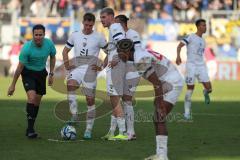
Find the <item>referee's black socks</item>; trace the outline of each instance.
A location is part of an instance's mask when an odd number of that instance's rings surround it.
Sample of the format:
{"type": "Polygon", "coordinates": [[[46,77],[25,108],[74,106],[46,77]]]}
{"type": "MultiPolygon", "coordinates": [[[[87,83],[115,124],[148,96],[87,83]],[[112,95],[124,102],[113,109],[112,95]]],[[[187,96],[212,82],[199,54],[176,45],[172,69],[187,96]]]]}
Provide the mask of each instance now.
{"type": "Polygon", "coordinates": [[[31,103],[27,103],[26,107],[27,115],[28,126],[27,130],[27,134],[30,133],[34,133],[34,126],[35,120],[37,116],[39,108],[39,106],[35,106],[35,105],[31,103]]]}

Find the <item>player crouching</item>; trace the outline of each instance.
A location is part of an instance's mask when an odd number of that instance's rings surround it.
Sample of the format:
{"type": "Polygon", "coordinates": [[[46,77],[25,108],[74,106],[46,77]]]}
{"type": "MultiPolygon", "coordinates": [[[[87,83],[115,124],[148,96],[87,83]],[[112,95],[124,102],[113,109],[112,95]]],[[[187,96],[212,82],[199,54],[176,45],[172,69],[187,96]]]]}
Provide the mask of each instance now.
{"type": "Polygon", "coordinates": [[[123,61],[133,61],[134,64],[139,73],[146,79],[151,82],[154,88],[155,95],[154,104],[155,107],[154,122],[156,134],[156,155],[146,158],[146,160],[168,160],[167,151],[167,147],[168,135],[166,123],[166,117],[170,112],[175,104],[182,90],[184,83],[183,79],[179,72],[173,64],[166,58],[162,55],[156,52],[152,51],[148,51],[143,49],[142,51],[135,52],[133,47],[129,48],[126,46],[131,46],[131,40],[124,40],[123,43],[126,43],[118,46],[118,50],[119,56],[123,61]]]}

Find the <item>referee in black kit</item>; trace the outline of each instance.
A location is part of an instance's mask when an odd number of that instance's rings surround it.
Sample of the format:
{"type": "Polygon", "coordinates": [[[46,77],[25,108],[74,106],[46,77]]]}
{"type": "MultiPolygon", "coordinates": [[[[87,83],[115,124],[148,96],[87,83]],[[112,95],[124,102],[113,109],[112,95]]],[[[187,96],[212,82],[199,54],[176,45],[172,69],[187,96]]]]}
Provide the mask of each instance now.
{"type": "Polygon", "coordinates": [[[21,73],[23,85],[26,92],[27,97],[27,101],[26,108],[28,125],[26,131],[26,136],[29,138],[37,138],[38,136],[34,129],[34,124],[37,117],[38,111],[42,96],[46,94],[46,78],[48,75],[48,85],[51,86],[53,82],[53,73],[55,65],[56,57],[55,59],[56,50],[53,42],[49,39],[45,38],[45,28],[42,24],[38,24],[33,27],[32,31],[33,35],[33,39],[25,43],[21,50],[19,57],[19,63],[14,75],[11,85],[9,87],[7,95],[12,96],[15,90],[15,86],[21,73]],[[46,70],[46,63],[49,56],[50,56],[50,74],[46,70]]]}

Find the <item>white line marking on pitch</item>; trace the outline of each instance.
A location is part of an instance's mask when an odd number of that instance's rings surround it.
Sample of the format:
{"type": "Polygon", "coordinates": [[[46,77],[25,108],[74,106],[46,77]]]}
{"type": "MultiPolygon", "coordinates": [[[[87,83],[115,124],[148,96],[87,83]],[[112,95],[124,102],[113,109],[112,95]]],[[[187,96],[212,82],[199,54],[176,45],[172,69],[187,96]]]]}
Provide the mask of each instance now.
{"type": "Polygon", "coordinates": [[[221,114],[207,113],[193,113],[193,115],[206,116],[218,116],[231,117],[240,117],[240,114],[221,114]]]}
{"type": "Polygon", "coordinates": [[[48,141],[57,142],[64,143],[68,143],[81,142],[86,140],[64,140],[52,139],[48,139],[48,141]]]}

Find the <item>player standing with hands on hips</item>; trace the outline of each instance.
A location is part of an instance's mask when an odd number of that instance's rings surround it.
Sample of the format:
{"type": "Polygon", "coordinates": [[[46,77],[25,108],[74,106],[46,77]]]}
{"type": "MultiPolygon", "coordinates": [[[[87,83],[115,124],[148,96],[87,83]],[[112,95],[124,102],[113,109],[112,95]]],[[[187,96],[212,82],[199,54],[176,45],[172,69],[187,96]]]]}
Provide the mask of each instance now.
{"type": "Polygon", "coordinates": [[[21,50],[19,58],[19,63],[14,75],[12,82],[8,90],[8,95],[11,96],[13,95],[17,81],[21,74],[23,85],[27,95],[27,101],[26,108],[28,125],[26,131],[26,136],[29,138],[37,138],[38,136],[34,129],[34,124],[38,114],[39,107],[41,102],[42,96],[46,94],[46,78],[48,75],[48,84],[50,87],[53,83],[53,77],[54,73],[53,73],[55,65],[56,57],[55,59],[56,50],[53,42],[49,39],[45,38],[45,28],[42,24],[38,24],[33,27],[32,31],[33,35],[33,39],[25,43],[21,50]],[[50,56],[50,73],[47,72],[46,67],[46,63],[49,56],[50,56]]]}
{"type": "Polygon", "coordinates": [[[67,76],[67,83],[68,99],[70,111],[72,115],[72,122],[78,122],[79,117],[77,99],[77,95],[76,91],[81,85],[81,89],[86,98],[87,107],[86,124],[86,129],[83,138],[86,139],[92,139],[92,131],[94,123],[96,113],[95,106],[95,94],[97,83],[97,70],[98,56],[101,48],[104,48],[107,44],[105,37],[101,34],[93,30],[95,22],[95,18],[94,14],[90,13],[85,13],[83,17],[83,28],[81,31],[73,32],[66,43],[62,53],[64,62],[65,68],[69,73],[67,76]],[[70,51],[74,46],[74,60],[75,58],[74,64],[70,64],[68,55],[70,51]]]}
{"type": "Polygon", "coordinates": [[[181,49],[185,44],[187,47],[187,53],[186,72],[186,76],[185,80],[187,85],[187,91],[185,96],[185,100],[184,107],[185,111],[184,116],[186,120],[190,120],[191,118],[190,109],[191,111],[191,99],[194,88],[195,78],[197,78],[199,82],[203,84],[204,88],[203,92],[205,99],[205,103],[208,104],[210,103],[210,99],[209,95],[212,91],[211,83],[209,79],[207,68],[204,59],[205,42],[202,36],[206,31],[206,21],[203,19],[198,19],[195,24],[197,28],[197,32],[189,35],[184,38],[183,39],[179,44],[177,48],[177,53],[176,64],[179,65],[182,63],[180,55],[181,49]]]}

